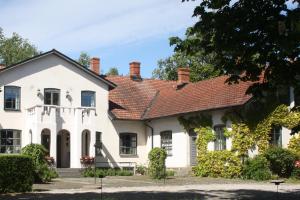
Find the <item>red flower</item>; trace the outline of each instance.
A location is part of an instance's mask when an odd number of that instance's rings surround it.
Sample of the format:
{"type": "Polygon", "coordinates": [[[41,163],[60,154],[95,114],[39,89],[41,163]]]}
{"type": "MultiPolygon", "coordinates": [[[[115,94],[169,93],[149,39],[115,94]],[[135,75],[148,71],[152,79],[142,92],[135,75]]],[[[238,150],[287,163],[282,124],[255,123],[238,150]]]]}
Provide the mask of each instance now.
{"type": "Polygon", "coordinates": [[[295,167],[298,168],[300,168],[300,160],[297,160],[295,163],[295,167]]]}

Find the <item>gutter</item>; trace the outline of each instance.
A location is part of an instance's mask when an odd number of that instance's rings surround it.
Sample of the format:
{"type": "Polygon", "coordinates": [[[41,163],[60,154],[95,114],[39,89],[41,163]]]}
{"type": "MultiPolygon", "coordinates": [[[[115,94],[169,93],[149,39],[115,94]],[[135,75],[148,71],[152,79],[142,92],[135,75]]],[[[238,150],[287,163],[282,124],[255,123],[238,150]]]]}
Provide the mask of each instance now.
{"type": "Polygon", "coordinates": [[[151,149],[155,148],[154,147],[154,131],[153,127],[152,127],[146,122],[145,121],[145,126],[151,129],[151,149]]]}

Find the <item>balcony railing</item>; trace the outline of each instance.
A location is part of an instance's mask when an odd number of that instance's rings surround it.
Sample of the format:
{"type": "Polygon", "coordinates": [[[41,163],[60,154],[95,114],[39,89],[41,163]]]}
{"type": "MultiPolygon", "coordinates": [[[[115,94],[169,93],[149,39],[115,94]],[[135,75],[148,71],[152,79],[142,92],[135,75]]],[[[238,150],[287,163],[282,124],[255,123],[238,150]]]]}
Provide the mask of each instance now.
{"type": "Polygon", "coordinates": [[[94,107],[68,107],[52,105],[37,105],[27,109],[27,117],[30,122],[37,123],[76,123],[89,124],[94,123],[94,120],[97,115],[96,110],[94,107]]]}

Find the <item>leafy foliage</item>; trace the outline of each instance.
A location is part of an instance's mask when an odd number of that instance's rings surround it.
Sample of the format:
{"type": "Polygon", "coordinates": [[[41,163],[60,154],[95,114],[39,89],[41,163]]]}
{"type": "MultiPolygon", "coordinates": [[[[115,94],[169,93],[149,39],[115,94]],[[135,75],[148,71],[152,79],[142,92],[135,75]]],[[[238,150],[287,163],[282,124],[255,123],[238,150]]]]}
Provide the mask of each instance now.
{"type": "Polygon", "coordinates": [[[193,169],[196,176],[208,177],[218,177],[231,178],[235,178],[240,176],[242,171],[242,164],[240,160],[233,152],[225,150],[221,151],[212,151],[208,152],[205,154],[199,154],[198,159],[198,165],[195,167],[193,169]]]}
{"type": "Polygon", "coordinates": [[[297,159],[297,156],[289,150],[281,148],[270,148],[263,154],[270,163],[270,167],[271,171],[280,177],[290,177],[292,172],[294,168],[294,164],[297,159]]]}
{"type": "Polygon", "coordinates": [[[32,158],[30,156],[20,155],[0,155],[0,193],[15,192],[25,192],[30,191],[32,190],[34,166],[32,158]]]}
{"type": "Polygon", "coordinates": [[[208,55],[198,54],[194,56],[189,56],[182,54],[184,53],[176,52],[171,56],[165,59],[162,59],[158,61],[158,68],[155,69],[152,74],[153,78],[157,78],[163,80],[177,80],[178,78],[177,69],[180,67],[189,67],[190,71],[190,78],[191,82],[194,82],[211,78],[220,75],[219,71],[214,69],[211,63],[213,62],[214,56],[212,55],[208,55]]]}
{"type": "MultiPolygon", "coordinates": [[[[97,168],[96,171],[96,177],[105,178],[103,177],[110,176],[132,176],[133,174],[133,172],[128,170],[113,169],[111,168],[107,169],[101,168],[97,168]]],[[[82,173],[83,176],[86,177],[94,177],[95,173],[94,169],[90,167],[85,169],[84,170],[82,173]]]]}
{"type": "Polygon", "coordinates": [[[259,156],[256,156],[252,159],[250,159],[246,160],[243,170],[242,177],[246,179],[251,179],[259,181],[265,180],[269,180],[271,177],[270,164],[268,160],[263,156],[261,155],[257,155],[259,156]]]}
{"type": "Polygon", "coordinates": [[[136,173],[140,174],[141,175],[145,175],[147,171],[147,167],[142,165],[138,165],[136,168],[136,173]]]}
{"type": "Polygon", "coordinates": [[[106,74],[107,76],[112,75],[119,75],[118,69],[115,67],[111,67],[106,74]]]}
{"type": "Polygon", "coordinates": [[[89,68],[90,62],[90,55],[89,57],[88,53],[84,52],[81,52],[79,57],[78,59],[78,63],[79,63],[84,66],[84,67],[89,68]]]}
{"type": "Polygon", "coordinates": [[[40,53],[35,46],[31,44],[28,40],[23,38],[19,35],[17,33],[13,33],[11,38],[10,36],[10,38],[5,37],[3,33],[1,27],[0,30],[0,64],[5,64],[3,65],[8,66],[19,62],[32,57],[39,54],[40,53]]]}
{"type": "Polygon", "coordinates": [[[59,176],[58,175],[54,169],[50,169],[45,158],[47,154],[47,151],[43,145],[37,144],[30,144],[22,148],[22,154],[25,155],[32,157],[34,165],[35,170],[34,177],[36,182],[46,182],[51,181],[52,178],[56,178],[59,176]]]}
{"type": "Polygon", "coordinates": [[[148,155],[149,161],[149,166],[148,168],[150,177],[151,177],[154,179],[161,179],[165,177],[166,175],[166,169],[165,162],[167,155],[166,151],[164,149],[156,147],[151,150],[148,155]]]}
{"type": "Polygon", "coordinates": [[[299,134],[292,136],[292,139],[291,137],[288,145],[288,149],[294,152],[299,156],[300,156],[300,138],[299,134]]]}
{"type": "Polygon", "coordinates": [[[200,52],[206,55],[213,53],[216,55],[213,65],[215,68],[229,75],[229,82],[250,81],[257,81],[260,75],[263,75],[264,81],[255,84],[249,92],[256,94],[261,94],[261,91],[280,85],[295,86],[299,84],[300,67],[300,50],[299,46],[300,40],[300,12],[299,1],[295,1],[283,0],[279,1],[267,0],[259,0],[255,1],[243,0],[232,1],[228,0],[204,0],[195,8],[193,16],[198,20],[193,27],[187,29],[185,39],[181,39],[177,37],[171,38],[171,44],[175,45],[175,51],[184,52],[189,55],[195,55],[200,52]]]}

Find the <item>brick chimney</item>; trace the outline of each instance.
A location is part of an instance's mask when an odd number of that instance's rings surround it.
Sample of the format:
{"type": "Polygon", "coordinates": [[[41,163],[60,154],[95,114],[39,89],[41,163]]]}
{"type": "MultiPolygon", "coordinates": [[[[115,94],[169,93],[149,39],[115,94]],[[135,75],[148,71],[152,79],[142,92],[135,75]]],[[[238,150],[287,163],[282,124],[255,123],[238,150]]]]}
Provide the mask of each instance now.
{"type": "Polygon", "coordinates": [[[130,78],[133,80],[141,80],[140,69],[140,67],[141,63],[136,61],[134,61],[129,64],[130,66],[130,78]]]}
{"type": "Polygon", "coordinates": [[[90,63],[90,69],[94,72],[99,75],[100,73],[100,59],[96,57],[92,57],[94,58],[91,58],[90,63]]]}
{"type": "Polygon", "coordinates": [[[189,68],[185,68],[182,67],[178,68],[178,84],[186,84],[190,82],[190,70],[189,68]]]}

